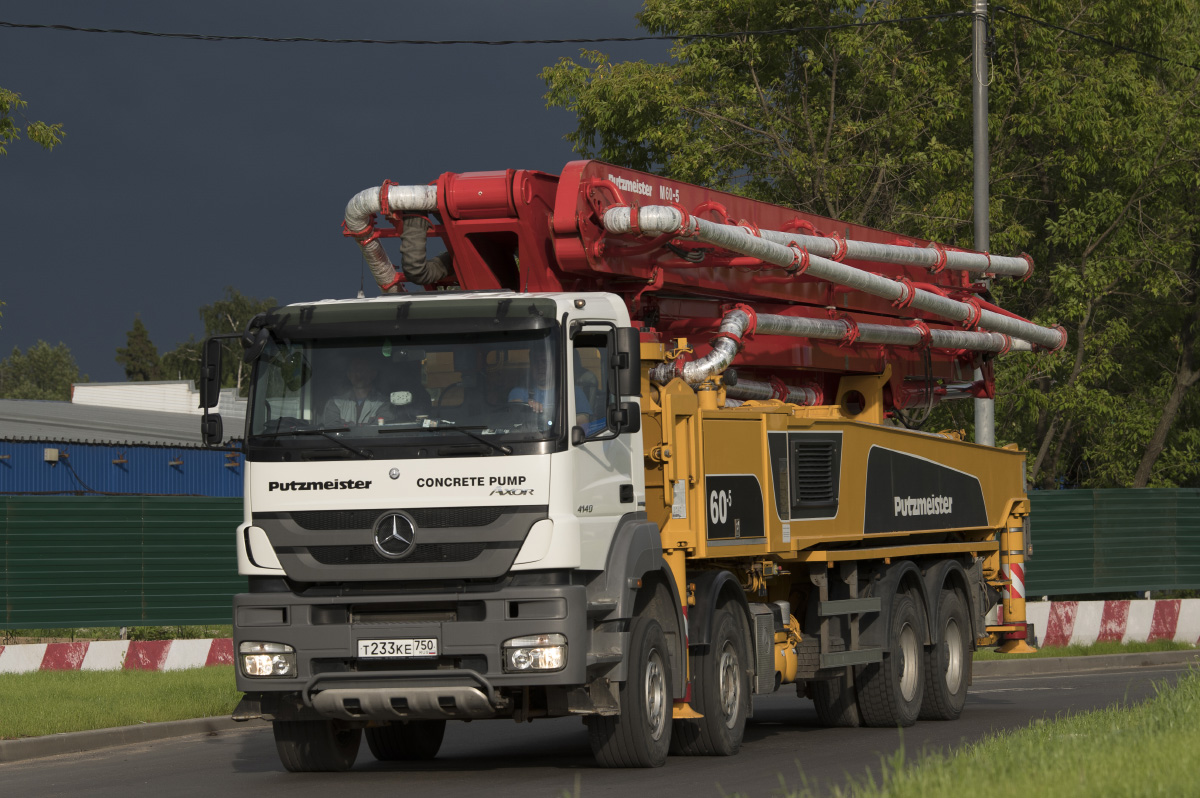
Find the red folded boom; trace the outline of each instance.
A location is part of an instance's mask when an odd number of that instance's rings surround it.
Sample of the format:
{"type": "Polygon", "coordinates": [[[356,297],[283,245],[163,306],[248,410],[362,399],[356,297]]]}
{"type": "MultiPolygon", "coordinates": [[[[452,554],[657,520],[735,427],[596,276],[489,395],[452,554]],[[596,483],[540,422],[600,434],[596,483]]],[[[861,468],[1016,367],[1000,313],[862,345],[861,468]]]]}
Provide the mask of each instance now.
{"type": "MultiPolygon", "coordinates": [[[[923,240],[789,209],[596,161],[568,163],[560,176],[524,170],[441,175],[435,183],[437,216],[429,234],[441,237],[453,257],[454,273],[445,283],[467,289],[510,289],[516,291],[604,291],[622,296],[645,340],[663,342],[685,337],[697,357],[706,355],[723,317],[740,304],[755,314],[840,321],[838,338],[747,333],[734,364],[741,377],[777,385],[810,385],[832,394],[838,374],[880,373],[891,364],[890,406],[904,409],[955,396],[993,395],[990,358],[1011,348],[1061,348],[1066,338],[1058,331],[1035,327],[982,299],[981,275],[1027,278],[1034,266],[1028,256],[1002,257],[950,248],[923,240]],[[949,336],[937,332],[979,330],[981,319],[1015,335],[949,336]],[[683,221],[678,229],[644,229],[645,219],[664,216],[683,221]],[[984,382],[971,385],[973,370],[982,366],[984,382]],[[840,273],[860,287],[835,282],[840,273]],[[784,259],[762,255],[765,250],[787,255],[784,259]],[[965,342],[974,348],[943,348],[965,342]],[[886,328],[908,328],[889,335],[886,328]]],[[[401,216],[422,213],[389,193],[385,182],[377,202],[390,226],[347,227],[346,233],[361,241],[400,236],[401,216]]]]}

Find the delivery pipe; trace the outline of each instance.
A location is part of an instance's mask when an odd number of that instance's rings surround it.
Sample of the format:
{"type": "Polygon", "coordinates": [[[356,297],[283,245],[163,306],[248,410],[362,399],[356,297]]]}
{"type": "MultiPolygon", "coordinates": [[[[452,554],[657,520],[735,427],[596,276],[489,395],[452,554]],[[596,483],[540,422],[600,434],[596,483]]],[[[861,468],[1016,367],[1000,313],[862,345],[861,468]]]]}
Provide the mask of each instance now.
{"type": "Polygon", "coordinates": [[[630,223],[630,207],[613,205],[604,212],[603,224],[608,231],[615,234],[638,232],[672,235],[696,240],[768,262],[797,274],[806,274],[894,302],[900,307],[909,306],[958,322],[1028,341],[1051,350],[1061,349],[1066,344],[1066,332],[1061,328],[1045,328],[1027,321],[993,312],[978,305],[956,300],[916,288],[905,280],[896,280],[852,267],[811,253],[797,246],[787,246],[748,232],[741,227],[711,222],[690,215],[678,208],[666,206],[644,206],[639,209],[635,229],[630,223]]]}
{"type": "Polygon", "coordinates": [[[961,270],[977,274],[999,275],[1026,278],[1033,272],[1033,262],[1031,256],[1023,255],[1018,257],[949,250],[935,244],[927,247],[881,244],[837,237],[827,237],[763,229],[761,237],[785,246],[795,245],[821,257],[837,260],[844,258],[922,267],[936,273],[945,268],[961,270]]]}
{"type": "Polygon", "coordinates": [[[792,386],[780,382],[765,382],[746,379],[739,377],[734,385],[725,385],[727,397],[740,400],[760,400],[781,399],[788,403],[804,406],[820,405],[823,400],[823,392],[818,385],[792,386]]]}
{"type": "Polygon", "coordinates": [[[709,355],[678,365],[674,362],[659,364],[650,370],[650,379],[663,386],[675,377],[682,377],[687,384],[696,385],[725,370],[732,362],[739,348],[738,341],[748,334],[786,336],[896,346],[928,346],[939,349],[980,351],[1001,354],[1010,351],[1031,351],[1032,346],[1029,342],[993,332],[931,329],[922,322],[901,326],[855,323],[846,319],[826,319],[765,314],[756,314],[752,323],[751,313],[739,308],[725,314],[709,355]]]}
{"type": "Polygon", "coordinates": [[[413,211],[433,211],[437,209],[437,187],[432,185],[410,186],[398,186],[385,183],[381,186],[363,190],[354,196],[346,207],[344,227],[348,233],[358,241],[367,264],[383,293],[399,293],[402,278],[395,268],[379,240],[373,224],[373,216],[387,209],[394,212],[413,211]]]}

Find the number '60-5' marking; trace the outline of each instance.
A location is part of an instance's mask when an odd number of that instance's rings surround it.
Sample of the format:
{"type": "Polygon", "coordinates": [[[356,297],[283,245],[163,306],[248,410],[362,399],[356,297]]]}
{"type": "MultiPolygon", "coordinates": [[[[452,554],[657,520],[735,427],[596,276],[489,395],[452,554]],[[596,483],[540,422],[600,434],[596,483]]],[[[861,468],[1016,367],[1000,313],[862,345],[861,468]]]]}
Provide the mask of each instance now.
{"type": "Polygon", "coordinates": [[[732,504],[732,495],[731,491],[723,490],[715,490],[710,492],[709,505],[710,522],[714,524],[723,524],[727,522],[729,509],[732,504]]]}

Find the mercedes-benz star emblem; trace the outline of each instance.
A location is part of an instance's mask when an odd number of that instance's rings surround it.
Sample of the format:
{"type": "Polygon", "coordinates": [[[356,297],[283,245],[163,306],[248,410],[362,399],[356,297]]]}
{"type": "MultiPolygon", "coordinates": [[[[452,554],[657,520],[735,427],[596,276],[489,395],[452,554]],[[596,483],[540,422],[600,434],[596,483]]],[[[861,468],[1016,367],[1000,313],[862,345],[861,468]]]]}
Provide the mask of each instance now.
{"type": "Polygon", "coordinates": [[[374,547],[382,555],[390,559],[400,559],[411,553],[415,546],[415,528],[413,522],[405,516],[398,513],[387,513],[376,522],[374,529],[374,547]]]}
{"type": "Polygon", "coordinates": [[[401,474],[400,470],[397,468],[393,468],[389,471],[389,475],[391,479],[395,480],[399,478],[401,474]]]}

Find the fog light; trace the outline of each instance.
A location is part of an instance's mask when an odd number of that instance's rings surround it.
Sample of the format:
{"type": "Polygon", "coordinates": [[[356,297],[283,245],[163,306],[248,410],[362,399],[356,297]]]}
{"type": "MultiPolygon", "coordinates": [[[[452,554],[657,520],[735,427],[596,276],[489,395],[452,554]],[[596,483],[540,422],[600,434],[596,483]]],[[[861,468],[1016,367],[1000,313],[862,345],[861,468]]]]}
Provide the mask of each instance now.
{"type": "Polygon", "coordinates": [[[504,670],[510,672],[533,671],[554,671],[564,669],[566,662],[566,637],[560,634],[544,634],[514,638],[504,642],[504,670]]]}
{"type": "Polygon", "coordinates": [[[249,677],[293,677],[296,672],[296,655],[293,647],[284,644],[265,642],[247,642],[240,643],[239,650],[242,673],[249,677]]]}

